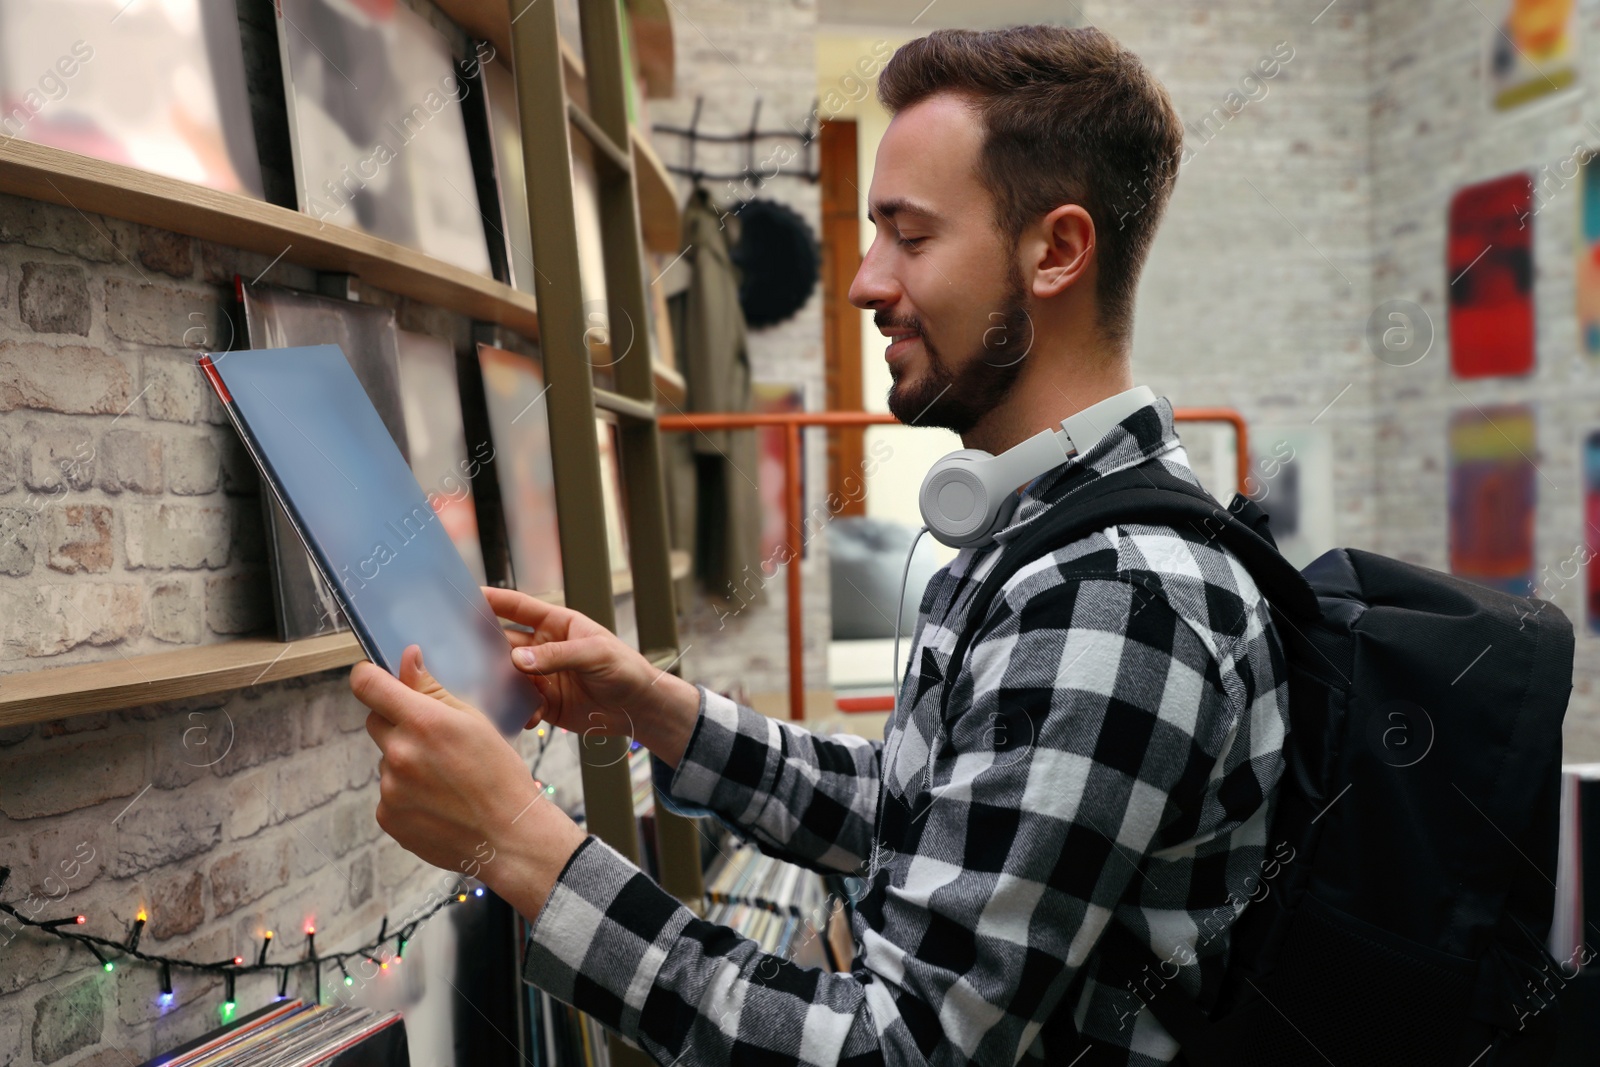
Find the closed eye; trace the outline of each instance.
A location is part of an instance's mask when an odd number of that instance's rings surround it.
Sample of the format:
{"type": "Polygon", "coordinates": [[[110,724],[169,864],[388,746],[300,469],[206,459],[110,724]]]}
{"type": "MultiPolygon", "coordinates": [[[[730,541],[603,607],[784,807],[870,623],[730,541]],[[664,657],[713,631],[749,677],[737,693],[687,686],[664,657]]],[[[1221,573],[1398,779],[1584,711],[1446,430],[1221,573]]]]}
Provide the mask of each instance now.
{"type": "Polygon", "coordinates": [[[901,246],[907,248],[914,249],[923,241],[927,238],[923,237],[909,238],[901,237],[897,237],[897,243],[901,246]]]}

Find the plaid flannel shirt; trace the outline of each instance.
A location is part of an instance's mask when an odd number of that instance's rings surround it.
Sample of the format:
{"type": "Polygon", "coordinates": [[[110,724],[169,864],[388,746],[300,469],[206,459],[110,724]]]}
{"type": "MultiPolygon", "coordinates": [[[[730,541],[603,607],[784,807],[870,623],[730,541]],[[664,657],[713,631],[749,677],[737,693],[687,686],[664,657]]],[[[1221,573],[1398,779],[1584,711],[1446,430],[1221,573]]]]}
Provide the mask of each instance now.
{"type": "Polygon", "coordinates": [[[1234,556],[1193,529],[1137,525],[1110,526],[1026,566],[1003,586],[954,680],[943,675],[973,591],[1052,488],[1149,462],[1196,483],[1165,398],[1156,398],[1079,455],[1032,482],[994,548],[963,551],[927,585],[899,698],[882,742],[846,735],[823,736],[766,716],[702,688],[699,719],[680,765],[657,765],[657,784],[679,810],[714,813],[781,859],[865,878],[865,892],[851,916],[856,952],[848,974],[801,967],[761,952],[753,941],[699,918],[592,834],[570,859],[531,930],[524,978],[594,1016],[664,1064],[1166,1064],[1178,1057],[1176,1044],[1133,991],[1099,974],[1098,942],[1108,923],[1118,923],[1150,945],[1182,992],[1209,1008],[1227,959],[1228,930],[1273,861],[1265,849],[1287,729],[1287,670],[1265,599],[1234,556]],[[941,688],[952,684],[948,725],[939,718],[941,688]]]}

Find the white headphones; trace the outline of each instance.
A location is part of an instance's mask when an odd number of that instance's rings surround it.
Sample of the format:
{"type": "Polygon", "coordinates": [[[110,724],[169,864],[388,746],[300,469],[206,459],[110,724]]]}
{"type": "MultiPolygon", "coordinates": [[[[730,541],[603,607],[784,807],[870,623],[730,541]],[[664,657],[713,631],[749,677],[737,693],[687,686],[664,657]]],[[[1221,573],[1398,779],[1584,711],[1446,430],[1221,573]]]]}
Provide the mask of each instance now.
{"type": "Polygon", "coordinates": [[[962,449],[942,457],[928,472],[919,491],[919,504],[924,523],[935,538],[951,548],[986,547],[1011,516],[1020,498],[1014,490],[1069,458],[1088,451],[1108,431],[1137,410],[1154,402],[1156,396],[1148,386],[1137,386],[1100,401],[1060,422],[1060,429],[1048,428],[996,456],[982,450],[962,449]]]}

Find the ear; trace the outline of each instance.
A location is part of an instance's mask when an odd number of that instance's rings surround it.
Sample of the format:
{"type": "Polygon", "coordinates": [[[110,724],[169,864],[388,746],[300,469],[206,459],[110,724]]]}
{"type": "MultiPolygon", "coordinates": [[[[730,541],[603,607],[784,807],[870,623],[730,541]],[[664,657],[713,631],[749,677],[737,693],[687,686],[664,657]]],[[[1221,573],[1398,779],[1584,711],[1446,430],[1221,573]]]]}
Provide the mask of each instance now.
{"type": "Polygon", "coordinates": [[[1031,294],[1036,298],[1045,299],[1058,295],[1079,281],[1088,271],[1093,262],[1096,244],[1094,223],[1087,211],[1079,204],[1062,204],[1045,216],[1037,225],[1034,242],[1024,244],[1035,258],[1023,266],[1032,268],[1031,294]]]}

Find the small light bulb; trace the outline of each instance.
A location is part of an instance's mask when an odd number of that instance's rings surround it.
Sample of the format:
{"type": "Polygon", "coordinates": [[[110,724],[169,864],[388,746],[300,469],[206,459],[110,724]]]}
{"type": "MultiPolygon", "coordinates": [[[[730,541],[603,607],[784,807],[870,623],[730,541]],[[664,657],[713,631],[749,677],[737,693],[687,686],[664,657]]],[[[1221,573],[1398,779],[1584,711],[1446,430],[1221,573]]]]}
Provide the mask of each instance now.
{"type": "Polygon", "coordinates": [[[344,978],[344,984],[347,986],[353,986],[353,977],[346,975],[344,978]]]}
{"type": "Polygon", "coordinates": [[[141,907],[136,916],[137,921],[142,922],[147,922],[147,914],[144,908],[141,907]]]}
{"type": "Polygon", "coordinates": [[[484,891],[483,887],[479,887],[474,890],[474,894],[479,897],[481,897],[484,895],[484,891]]]}
{"type": "Polygon", "coordinates": [[[106,972],[112,972],[114,969],[114,965],[113,961],[107,960],[103,965],[103,970],[106,972]]]}

